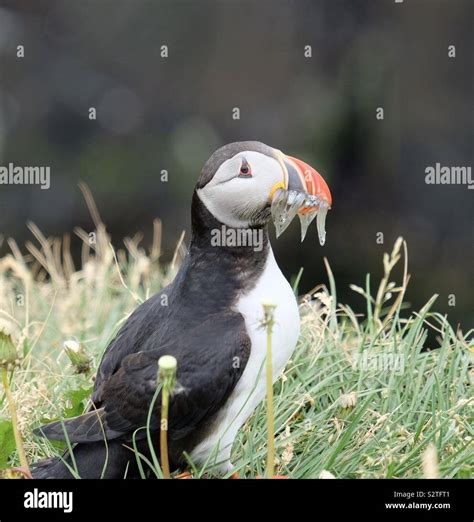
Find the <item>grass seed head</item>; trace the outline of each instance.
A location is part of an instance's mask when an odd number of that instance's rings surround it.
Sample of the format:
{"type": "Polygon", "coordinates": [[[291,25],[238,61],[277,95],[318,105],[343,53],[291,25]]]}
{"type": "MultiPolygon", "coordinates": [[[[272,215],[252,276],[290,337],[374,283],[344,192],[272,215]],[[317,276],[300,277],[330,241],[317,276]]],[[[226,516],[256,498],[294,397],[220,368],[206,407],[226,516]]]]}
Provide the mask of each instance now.
{"type": "Polygon", "coordinates": [[[75,373],[80,374],[87,374],[91,369],[92,365],[92,361],[84,348],[80,343],[75,340],[69,340],[64,342],[64,349],[75,370],[75,373]]]}
{"type": "Polygon", "coordinates": [[[159,379],[162,383],[164,388],[165,388],[171,393],[175,386],[176,381],[177,361],[175,357],[169,355],[161,356],[158,362],[158,373],[159,379]]]}
{"type": "Polygon", "coordinates": [[[9,369],[19,364],[19,355],[17,351],[17,346],[19,338],[19,332],[14,322],[0,318],[0,367],[7,369],[9,369]]]}
{"type": "Polygon", "coordinates": [[[346,409],[355,407],[355,406],[357,402],[357,397],[356,392],[349,392],[351,393],[341,395],[339,400],[342,408],[346,409]]]}
{"type": "Polygon", "coordinates": [[[422,458],[422,462],[423,474],[424,478],[428,479],[432,479],[439,478],[439,471],[437,451],[435,446],[431,442],[427,447],[423,453],[422,458]]]}

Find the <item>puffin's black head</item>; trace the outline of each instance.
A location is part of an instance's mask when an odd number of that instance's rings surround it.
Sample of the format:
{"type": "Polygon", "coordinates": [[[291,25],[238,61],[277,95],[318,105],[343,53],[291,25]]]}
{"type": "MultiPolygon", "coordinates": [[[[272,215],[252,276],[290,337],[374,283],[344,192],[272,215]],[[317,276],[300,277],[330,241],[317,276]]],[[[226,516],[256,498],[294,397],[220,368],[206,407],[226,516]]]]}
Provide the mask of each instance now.
{"type": "Polygon", "coordinates": [[[331,205],[331,196],[327,185],[321,176],[312,168],[300,160],[285,155],[280,151],[260,142],[250,141],[229,143],[214,152],[204,166],[196,186],[197,195],[206,208],[218,221],[230,227],[243,228],[265,225],[271,218],[270,206],[279,189],[300,192],[309,195],[319,195],[331,205]]]}

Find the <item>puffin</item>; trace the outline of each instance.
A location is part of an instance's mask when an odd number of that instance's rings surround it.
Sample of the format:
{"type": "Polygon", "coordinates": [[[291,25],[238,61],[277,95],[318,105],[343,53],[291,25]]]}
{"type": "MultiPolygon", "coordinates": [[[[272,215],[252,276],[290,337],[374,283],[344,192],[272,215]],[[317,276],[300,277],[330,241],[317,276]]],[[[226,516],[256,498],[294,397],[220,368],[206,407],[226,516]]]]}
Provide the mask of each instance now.
{"type": "Polygon", "coordinates": [[[301,218],[302,238],[310,221],[317,215],[320,242],[324,242],[324,218],[332,202],[331,193],[323,177],[305,162],[257,141],[229,143],[215,151],[204,165],[193,191],[191,209],[191,237],[188,251],[173,282],[139,306],[129,317],[105,351],[97,372],[89,410],[80,416],[47,424],[35,430],[37,435],[53,440],[69,440],[69,448],[64,455],[37,462],[32,469],[33,478],[139,478],[136,451],[145,457],[150,456],[149,440],[154,441],[153,449],[159,457],[160,397],[148,415],[158,384],[157,362],[163,355],[173,355],[177,361],[176,385],[170,399],[167,436],[171,471],[187,469],[186,454],[198,466],[204,465],[218,476],[230,476],[233,470],[231,459],[232,445],[240,429],[266,395],[265,359],[266,355],[266,332],[262,325],[263,313],[262,302],[275,304],[272,353],[273,382],[277,380],[295,349],[300,331],[300,317],[295,294],[276,262],[269,240],[268,227],[273,218],[279,235],[296,214],[301,218]]]}

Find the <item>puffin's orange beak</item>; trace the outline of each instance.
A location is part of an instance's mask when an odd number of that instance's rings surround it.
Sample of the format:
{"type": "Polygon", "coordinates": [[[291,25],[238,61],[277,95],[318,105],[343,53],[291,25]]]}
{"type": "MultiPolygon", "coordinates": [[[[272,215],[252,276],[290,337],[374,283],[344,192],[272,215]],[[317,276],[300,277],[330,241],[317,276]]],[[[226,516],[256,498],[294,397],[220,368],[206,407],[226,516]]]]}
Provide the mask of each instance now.
{"type": "MultiPolygon", "coordinates": [[[[304,192],[310,195],[317,196],[323,199],[328,203],[330,208],[332,204],[332,198],[330,190],[326,182],[320,174],[312,167],[303,161],[291,156],[285,156],[284,161],[288,174],[288,179],[287,190],[294,190],[298,192],[304,192]]],[[[305,209],[304,208],[299,211],[304,213],[305,209]]]]}
{"type": "Polygon", "coordinates": [[[326,182],[317,171],[305,162],[291,156],[285,155],[278,151],[277,158],[282,168],[283,174],[283,180],[275,184],[270,193],[269,199],[271,203],[273,219],[277,230],[277,237],[284,231],[295,216],[299,216],[301,223],[301,236],[303,241],[306,234],[307,229],[312,220],[317,216],[317,224],[319,239],[322,246],[325,241],[325,221],[326,215],[332,204],[332,195],[326,182]]]}

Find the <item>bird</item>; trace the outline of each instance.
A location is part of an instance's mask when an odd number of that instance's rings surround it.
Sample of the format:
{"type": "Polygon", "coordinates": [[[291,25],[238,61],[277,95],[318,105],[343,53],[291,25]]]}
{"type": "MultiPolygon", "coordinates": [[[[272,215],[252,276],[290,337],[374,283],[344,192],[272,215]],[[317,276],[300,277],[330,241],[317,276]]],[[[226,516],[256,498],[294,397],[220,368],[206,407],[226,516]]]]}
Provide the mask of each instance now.
{"type": "MultiPolygon", "coordinates": [[[[258,141],[232,142],[217,149],[205,163],[193,191],[191,207],[191,238],[187,253],[173,282],[136,308],[107,347],[97,371],[89,410],[80,416],[47,424],[37,429],[36,433],[51,440],[68,440],[72,446],[64,455],[37,462],[32,471],[34,478],[113,478],[139,476],[135,451],[150,456],[146,425],[151,403],[157,388],[157,360],[166,354],[177,359],[177,383],[170,399],[168,429],[169,462],[173,471],[187,468],[186,453],[196,465],[208,464],[217,475],[225,476],[232,473],[231,450],[238,431],[265,397],[266,332],[262,327],[263,301],[275,304],[272,348],[273,382],[277,380],[295,349],[300,331],[299,309],[293,290],[277,264],[269,240],[268,225],[274,217],[282,230],[297,212],[302,219],[302,227],[308,224],[304,213],[325,214],[332,202],[331,193],[323,177],[306,163],[258,141]]],[[[151,412],[148,429],[152,440],[159,438],[161,401],[157,400],[151,412]]]]}

